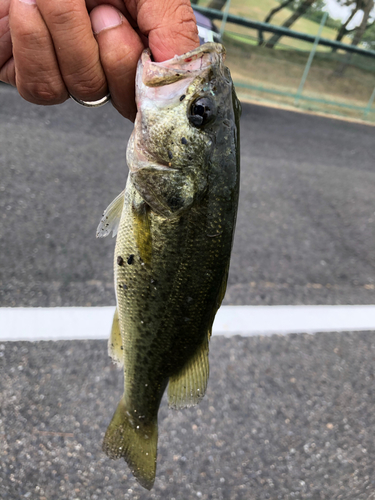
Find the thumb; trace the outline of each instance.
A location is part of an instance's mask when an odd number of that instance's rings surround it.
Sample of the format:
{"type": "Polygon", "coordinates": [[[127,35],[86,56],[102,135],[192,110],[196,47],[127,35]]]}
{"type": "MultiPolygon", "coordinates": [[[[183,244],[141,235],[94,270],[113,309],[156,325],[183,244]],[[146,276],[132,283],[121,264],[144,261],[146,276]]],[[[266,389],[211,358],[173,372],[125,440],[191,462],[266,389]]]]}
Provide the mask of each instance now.
{"type": "Polygon", "coordinates": [[[109,5],[99,5],[91,11],[90,16],[93,29],[99,48],[100,61],[105,74],[111,95],[112,103],[117,110],[124,116],[133,121],[136,113],[135,96],[135,75],[138,60],[144,48],[144,46],[139,36],[130,24],[125,16],[117,9],[109,5]]]}
{"type": "Polygon", "coordinates": [[[149,46],[155,60],[160,62],[178,55],[183,54],[199,46],[199,39],[195,16],[189,0],[137,0],[138,15],[137,18],[139,28],[144,35],[148,36],[149,46]]]}

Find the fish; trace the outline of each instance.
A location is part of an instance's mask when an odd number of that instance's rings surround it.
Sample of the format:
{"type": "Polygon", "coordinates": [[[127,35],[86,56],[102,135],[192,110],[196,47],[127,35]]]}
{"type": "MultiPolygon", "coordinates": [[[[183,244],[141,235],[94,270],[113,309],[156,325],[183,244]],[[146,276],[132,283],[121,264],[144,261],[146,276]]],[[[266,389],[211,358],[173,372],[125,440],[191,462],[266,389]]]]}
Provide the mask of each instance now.
{"type": "Polygon", "coordinates": [[[164,62],[154,62],[148,49],[143,52],[137,66],[136,81],[136,96],[137,112],[133,131],[128,143],[126,157],[129,170],[125,190],[106,208],[97,230],[97,237],[117,236],[114,257],[114,279],[117,305],[108,346],[109,354],[117,364],[124,367],[124,392],[104,437],[103,450],[112,459],[124,458],[137,481],[149,491],[154,483],[156,471],[158,430],[157,418],[162,397],[167,387],[169,407],[179,409],[197,404],[205,394],[209,373],[209,343],[214,317],[225,295],[239,196],[239,121],[241,109],[228,68],[224,65],[225,49],[220,43],[206,43],[198,48],[164,62]]]}

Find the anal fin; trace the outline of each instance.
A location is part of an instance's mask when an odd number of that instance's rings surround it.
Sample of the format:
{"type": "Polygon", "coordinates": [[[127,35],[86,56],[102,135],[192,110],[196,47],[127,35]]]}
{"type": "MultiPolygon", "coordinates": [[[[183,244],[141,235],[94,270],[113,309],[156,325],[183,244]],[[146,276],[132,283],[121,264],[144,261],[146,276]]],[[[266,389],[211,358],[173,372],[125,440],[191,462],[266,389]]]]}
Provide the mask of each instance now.
{"type": "Polygon", "coordinates": [[[108,354],[112,359],[114,363],[121,367],[124,365],[124,354],[121,335],[117,306],[114,315],[110,337],[108,343],[108,354]]]}
{"type": "Polygon", "coordinates": [[[180,409],[198,404],[205,394],[209,373],[209,362],[208,355],[209,351],[208,342],[208,335],[206,339],[191,358],[178,373],[169,379],[168,394],[168,403],[171,408],[180,409]]]}

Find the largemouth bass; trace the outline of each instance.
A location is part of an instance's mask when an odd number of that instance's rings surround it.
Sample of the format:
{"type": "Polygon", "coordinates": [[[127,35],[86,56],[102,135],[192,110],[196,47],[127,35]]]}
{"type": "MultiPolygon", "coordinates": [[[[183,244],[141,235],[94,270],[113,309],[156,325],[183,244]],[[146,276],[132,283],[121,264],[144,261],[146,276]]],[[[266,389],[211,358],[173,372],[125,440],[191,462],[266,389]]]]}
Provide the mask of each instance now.
{"type": "Polygon", "coordinates": [[[115,459],[123,457],[141,485],[150,490],[155,480],[158,431],[157,418],[160,402],[168,384],[168,402],[171,407],[180,408],[197,404],[205,393],[209,371],[208,346],[213,320],[225,293],[238,202],[239,180],[239,127],[240,105],[235,93],[229,71],[223,64],[225,50],[221,44],[208,43],[192,51],[162,63],[153,63],[149,51],[144,51],[137,68],[136,87],[137,117],[127,149],[128,177],[125,189],[106,210],[98,228],[98,237],[117,232],[114,265],[117,306],[109,342],[109,353],[116,362],[124,366],[124,393],[105,435],[103,449],[108,456],[115,459]]]}

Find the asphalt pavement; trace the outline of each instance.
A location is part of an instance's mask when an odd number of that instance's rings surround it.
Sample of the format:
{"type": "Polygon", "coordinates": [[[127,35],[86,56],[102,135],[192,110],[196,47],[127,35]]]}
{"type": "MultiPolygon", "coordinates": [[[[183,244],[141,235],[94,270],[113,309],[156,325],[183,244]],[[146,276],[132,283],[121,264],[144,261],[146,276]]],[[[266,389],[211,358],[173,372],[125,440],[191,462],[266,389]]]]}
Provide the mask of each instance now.
{"type": "Polygon", "coordinates": [[[373,333],[324,333],[322,334],[240,338],[214,337],[211,342],[210,364],[211,370],[207,394],[199,406],[181,411],[168,410],[164,397],[159,414],[159,442],[157,476],[153,490],[149,493],[137,484],[123,460],[111,461],[101,450],[101,442],[123,389],[121,371],[112,364],[106,355],[106,341],[22,342],[0,344],[0,466],[0,499],[75,500],[148,500],[205,500],[320,499],[371,500],[375,499],[375,410],[374,376],[375,338],[373,333]]]}
{"type": "MultiPolygon", "coordinates": [[[[241,162],[242,170],[240,204],[227,292],[224,304],[375,304],[375,127],[253,105],[243,104],[241,135],[241,162]]],[[[132,126],[109,105],[98,109],[85,109],[72,101],[56,107],[40,107],[24,102],[12,88],[2,85],[0,89],[0,283],[0,306],[77,306],[114,304],[112,273],[114,239],[96,240],[95,234],[102,212],[124,187],[126,179],[125,150],[132,126]]]]}
{"type": "MultiPolygon", "coordinates": [[[[50,500],[157,499],[180,500],[338,499],[375,500],[375,413],[374,409],[375,343],[374,332],[330,333],[310,335],[213,338],[210,347],[211,372],[207,393],[199,407],[176,412],[168,409],[163,399],[159,416],[159,447],[157,477],[153,491],[147,492],[136,483],[123,460],[111,461],[101,452],[101,440],[122,392],[122,373],[109,360],[105,341],[5,342],[0,344],[0,498],[50,500]]],[[[241,199],[226,304],[374,304],[375,291],[374,256],[375,186],[374,127],[245,104],[242,122],[242,168],[241,199]]],[[[103,210],[123,188],[126,179],[125,148],[132,127],[109,106],[89,111],[71,102],[52,108],[36,107],[21,100],[14,90],[0,84],[0,306],[81,306],[114,304],[112,277],[113,240],[95,240],[95,230],[103,210]]]]}

